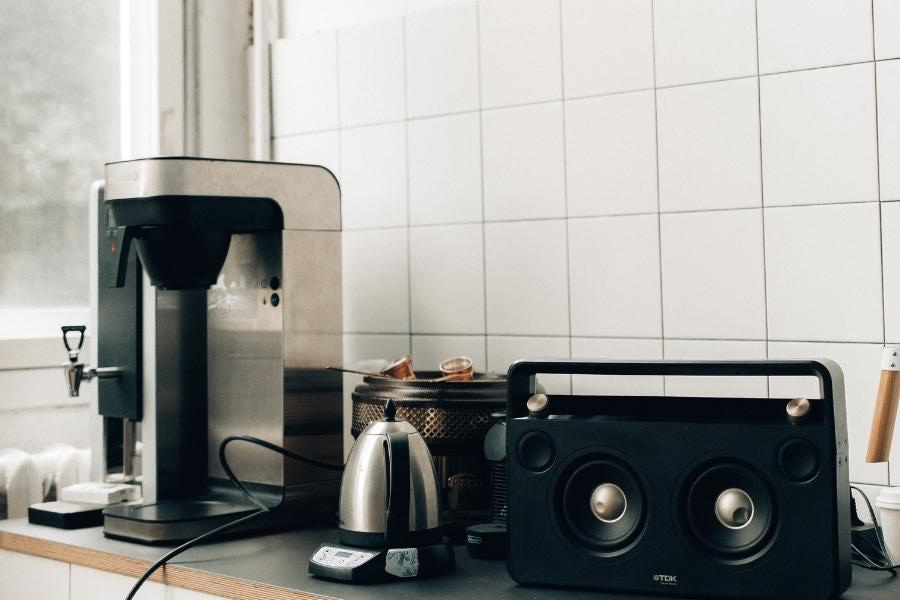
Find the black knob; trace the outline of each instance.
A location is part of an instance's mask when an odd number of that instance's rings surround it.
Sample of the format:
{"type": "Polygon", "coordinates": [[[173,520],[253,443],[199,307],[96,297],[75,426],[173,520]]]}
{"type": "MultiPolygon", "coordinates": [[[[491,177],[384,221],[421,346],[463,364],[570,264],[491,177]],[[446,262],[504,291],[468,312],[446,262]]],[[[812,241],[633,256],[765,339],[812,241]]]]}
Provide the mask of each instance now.
{"type": "Polygon", "coordinates": [[[385,404],[384,411],[384,417],[385,421],[394,421],[396,416],[396,405],[394,399],[388,399],[385,404]]]}

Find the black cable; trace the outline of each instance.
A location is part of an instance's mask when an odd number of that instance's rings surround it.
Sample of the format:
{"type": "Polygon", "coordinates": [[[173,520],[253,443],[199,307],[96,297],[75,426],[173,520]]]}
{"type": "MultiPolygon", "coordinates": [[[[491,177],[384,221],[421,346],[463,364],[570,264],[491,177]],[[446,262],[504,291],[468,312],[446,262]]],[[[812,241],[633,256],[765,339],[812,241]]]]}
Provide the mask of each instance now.
{"type": "Polygon", "coordinates": [[[187,550],[209,539],[269,512],[271,509],[254,496],[235,475],[228,462],[225,450],[229,443],[236,441],[248,442],[268,449],[288,457],[310,465],[329,470],[343,470],[344,466],[320,461],[306,457],[254,436],[244,435],[232,435],[224,438],[219,446],[219,463],[230,481],[250,503],[257,507],[257,511],[234,520],[188,541],[170,551],[152,564],[138,580],[127,595],[125,600],[132,600],[144,582],[150,578],[153,573],[173,558],[187,550]]]}
{"type": "Polygon", "coordinates": [[[896,576],[895,569],[900,568],[899,564],[892,564],[892,558],[886,547],[881,529],[878,523],[874,509],[866,494],[858,486],[850,485],[850,489],[858,492],[865,502],[868,511],[871,518],[877,542],[879,547],[874,549],[880,553],[883,562],[879,562],[860,550],[857,546],[851,543],[851,552],[865,560],[868,565],[858,560],[850,560],[855,565],[873,571],[890,572],[892,576],[896,576]]]}
{"type": "Polygon", "coordinates": [[[254,496],[235,475],[229,465],[225,453],[227,447],[231,442],[240,441],[251,443],[265,448],[301,462],[324,469],[342,471],[345,466],[320,461],[303,456],[260,438],[248,435],[228,435],[221,441],[219,448],[219,462],[231,482],[235,485],[245,498],[260,509],[269,509],[254,496]]]}
{"type": "Polygon", "coordinates": [[[267,512],[267,508],[244,516],[210,531],[187,542],[175,548],[153,563],[138,580],[126,597],[126,600],[132,600],[145,581],[159,568],[176,556],[204,541],[212,537],[253,519],[267,512]]]}

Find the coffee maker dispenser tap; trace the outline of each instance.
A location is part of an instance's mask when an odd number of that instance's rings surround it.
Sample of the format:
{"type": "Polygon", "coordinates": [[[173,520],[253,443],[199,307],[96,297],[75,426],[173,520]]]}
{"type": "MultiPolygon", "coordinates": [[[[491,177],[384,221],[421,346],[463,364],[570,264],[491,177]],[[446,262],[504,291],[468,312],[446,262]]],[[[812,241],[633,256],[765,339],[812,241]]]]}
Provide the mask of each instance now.
{"type": "Polygon", "coordinates": [[[82,325],[72,326],[62,326],[62,332],[63,342],[68,353],[70,364],[64,366],[64,371],[69,397],[79,397],[81,383],[96,378],[104,378],[111,379],[119,377],[120,371],[118,367],[87,368],[86,364],[78,362],[78,357],[84,342],[86,326],[82,325]],[[77,344],[72,348],[68,335],[71,331],[79,334],[77,344]]]}

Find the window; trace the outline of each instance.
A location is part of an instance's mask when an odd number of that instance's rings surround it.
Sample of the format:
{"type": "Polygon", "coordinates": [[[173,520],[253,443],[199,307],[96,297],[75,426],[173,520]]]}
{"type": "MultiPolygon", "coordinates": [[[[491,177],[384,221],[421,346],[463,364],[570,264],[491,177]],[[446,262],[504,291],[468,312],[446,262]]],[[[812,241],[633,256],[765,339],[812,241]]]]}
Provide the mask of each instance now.
{"type": "Polygon", "coordinates": [[[88,305],[88,195],[91,182],[103,177],[103,164],[118,158],[119,120],[119,0],[82,0],[78,2],[60,2],[56,0],[0,0],[0,123],[0,312],[8,316],[21,309],[88,305]]]}

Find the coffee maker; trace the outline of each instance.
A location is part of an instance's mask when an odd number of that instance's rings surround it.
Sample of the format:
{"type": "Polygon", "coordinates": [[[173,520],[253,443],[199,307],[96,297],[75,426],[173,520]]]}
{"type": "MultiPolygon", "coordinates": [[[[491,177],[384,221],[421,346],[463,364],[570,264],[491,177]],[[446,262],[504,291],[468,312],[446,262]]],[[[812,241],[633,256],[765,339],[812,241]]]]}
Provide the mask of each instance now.
{"type": "MultiPolygon", "coordinates": [[[[104,188],[96,199],[97,257],[96,369],[73,361],[67,370],[70,393],[76,394],[83,381],[97,377],[99,413],[103,416],[103,430],[95,449],[104,480],[138,480],[142,486],[142,503],[110,506],[104,512],[104,535],[147,543],[166,543],[193,537],[255,510],[232,487],[218,462],[219,443],[230,434],[251,434],[321,462],[342,462],[342,376],[326,367],[342,363],[341,318],[341,257],[339,185],[324,167],[279,163],[170,157],[107,163],[104,188]]],[[[332,517],[337,507],[340,474],[283,458],[260,447],[232,443],[227,453],[233,470],[272,511],[254,522],[254,528],[290,525],[332,517]]]]}

